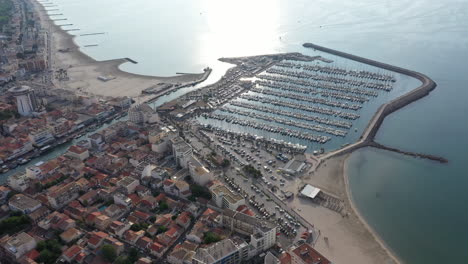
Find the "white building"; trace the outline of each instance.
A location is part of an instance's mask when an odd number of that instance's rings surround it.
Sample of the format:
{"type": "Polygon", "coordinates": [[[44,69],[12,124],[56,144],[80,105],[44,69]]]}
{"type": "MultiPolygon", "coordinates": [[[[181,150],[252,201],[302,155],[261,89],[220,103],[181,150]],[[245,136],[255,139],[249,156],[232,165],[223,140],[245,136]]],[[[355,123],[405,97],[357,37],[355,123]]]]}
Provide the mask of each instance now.
{"type": "Polygon", "coordinates": [[[193,152],[193,150],[191,146],[180,137],[176,137],[172,139],[171,140],[172,152],[176,161],[177,165],[182,167],[183,168],[187,168],[188,164],[186,163],[191,160],[193,152]]]}
{"type": "Polygon", "coordinates": [[[55,140],[54,136],[53,135],[50,131],[51,130],[47,129],[43,128],[45,129],[40,129],[35,131],[31,131],[28,136],[31,141],[32,141],[33,145],[38,146],[36,147],[41,147],[55,140]]]}
{"type": "Polygon", "coordinates": [[[272,222],[255,218],[251,216],[235,211],[228,209],[224,209],[222,216],[222,225],[226,228],[244,235],[250,236],[250,241],[249,245],[251,246],[249,252],[249,257],[255,256],[268,249],[275,245],[276,241],[276,224],[272,222]]]}
{"type": "Polygon", "coordinates": [[[27,189],[29,185],[29,179],[25,172],[18,172],[8,177],[8,186],[12,188],[14,190],[21,192],[27,189]]]}
{"type": "Polygon", "coordinates": [[[134,192],[136,187],[140,184],[139,180],[135,178],[127,176],[128,177],[125,177],[119,181],[117,182],[117,186],[118,186],[124,189],[127,194],[130,194],[134,192]]]}
{"type": "Polygon", "coordinates": [[[217,182],[218,183],[213,184],[209,189],[212,195],[212,199],[216,204],[218,207],[223,208],[227,208],[232,210],[236,210],[239,206],[244,205],[245,205],[245,199],[242,195],[234,193],[221,183],[217,182]]]}
{"type": "Polygon", "coordinates": [[[128,207],[132,205],[132,202],[130,198],[125,195],[121,193],[117,193],[113,195],[113,197],[114,203],[118,205],[122,205],[128,207]]]}
{"type": "Polygon", "coordinates": [[[12,211],[19,211],[23,213],[24,214],[28,214],[33,212],[39,208],[41,207],[41,203],[38,201],[22,194],[17,194],[10,198],[10,199],[8,203],[9,207],[12,211]]]}
{"type": "Polygon", "coordinates": [[[22,232],[14,236],[7,236],[3,237],[0,241],[1,246],[3,247],[3,251],[8,259],[12,260],[13,262],[18,263],[19,258],[36,247],[37,245],[36,241],[33,237],[26,233],[22,232]]]}
{"type": "Polygon", "coordinates": [[[150,121],[150,120],[153,116],[155,112],[154,111],[148,104],[140,104],[130,108],[128,112],[129,121],[133,123],[141,125],[150,121]]]}
{"type": "Polygon", "coordinates": [[[197,249],[196,253],[193,257],[192,262],[194,264],[219,264],[223,263],[230,264],[238,264],[245,260],[249,259],[248,250],[248,244],[240,238],[234,237],[232,238],[225,239],[207,247],[197,249]]]}
{"type": "Polygon", "coordinates": [[[213,173],[209,171],[206,167],[205,168],[197,158],[192,156],[191,160],[188,162],[188,166],[189,172],[194,181],[195,182],[200,185],[204,186],[205,185],[209,182],[214,180],[214,178],[213,173]]]}
{"type": "Polygon", "coordinates": [[[23,116],[29,116],[33,115],[33,113],[37,111],[39,107],[38,106],[35,94],[33,89],[32,89],[28,86],[23,86],[19,87],[15,87],[10,89],[9,91],[12,95],[16,97],[18,113],[23,116]]]}

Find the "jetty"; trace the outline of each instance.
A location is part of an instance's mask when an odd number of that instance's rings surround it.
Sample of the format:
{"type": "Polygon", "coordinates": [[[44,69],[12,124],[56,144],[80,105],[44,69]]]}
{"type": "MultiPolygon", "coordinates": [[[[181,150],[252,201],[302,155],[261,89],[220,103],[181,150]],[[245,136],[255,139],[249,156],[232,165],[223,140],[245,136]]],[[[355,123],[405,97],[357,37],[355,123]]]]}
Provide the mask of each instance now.
{"type": "Polygon", "coordinates": [[[104,32],[99,32],[97,33],[90,33],[80,34],[80,36],[86,36],[97,35],[101,35],[106,33],[104,32]]]}
{"type": "Polygon", "coordinates": [[[434,81],[427,76],[421,73],[399,67],[350,54],[324,47],[310,43],[305,43],[303,46],[349,59],[366,64],[384,69],[406,75],[417,79],[421,81],[421,85],[415,89],[381,106],[374,115],[357,142],[349,145],[336,151],[331,152],[324,155],[319,158],[317,163],[312,167],[317,168],[321,162],[335,156],[353,152],[358,149],[369,146],[378,148],[415,157],[425,158],[443,163],[447,163],[449,161],[444,158],[430,155],[414,153],[384,146],[384,145],[374,142],[375,137],[386,116],[406,106],[411,103],[428,95],[431,91],[435,89],[437,85],[434,81]]]}

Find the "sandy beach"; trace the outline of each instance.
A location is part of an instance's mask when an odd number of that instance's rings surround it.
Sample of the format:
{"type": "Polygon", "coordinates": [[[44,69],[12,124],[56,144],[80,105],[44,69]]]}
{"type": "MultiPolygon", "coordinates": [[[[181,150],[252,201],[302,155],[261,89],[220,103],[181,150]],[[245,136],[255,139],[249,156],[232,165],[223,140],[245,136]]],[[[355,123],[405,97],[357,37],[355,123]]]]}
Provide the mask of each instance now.
{"type": "Polygon", "coordinates": [[[69,34],[51,21],[42,6],[34,0],[31,0],[39,14],[43,28],[52,33],[51,50],[52,48],[52,64],[54,71],[61,69],[66,69],[70,80],[64,81],[53,80],[56,88],[62,88],[72,90],[80,94],[103,96],[126,96],[134,98],[140,96],[142,90],[155,86],[159,83],[168,83],[185,85],[200,81],[204,76],[203,71],[199,74],[183,74],[175,76],[167,77],[148,76],[129,73],[119,69],[119,66],[124,63],[131,63],[125,58],[118,58],[106,61],[97,61],[80,51],[79,47],[74,41],[75,36],[69,34]],[[97,78],[103,76],[114,78],[108,81],[102,81],[97,78]]]}
{"type": "Polygon", "coordinates": [[[307,183],[320,188],[328,194],[335,196],[344,202],[344,215],[340,214],[324,207],[320,206],[305,198],[296,197],[288,204],[299,214],[320,230],[320,236],[314,247],[334,263],[343,264],[373,264],[377,263],[382,264],[392,264],[401,263],[392,253],[378,236],[365,222],[355,209],[348,189],[346,169],[346,161],[350,154],[335,157],[325,161],[310,175],[308,171],[302,178],[295,180],[294,184],[289,185],[288,190],[297,192],[300,187],[307,183]]]}

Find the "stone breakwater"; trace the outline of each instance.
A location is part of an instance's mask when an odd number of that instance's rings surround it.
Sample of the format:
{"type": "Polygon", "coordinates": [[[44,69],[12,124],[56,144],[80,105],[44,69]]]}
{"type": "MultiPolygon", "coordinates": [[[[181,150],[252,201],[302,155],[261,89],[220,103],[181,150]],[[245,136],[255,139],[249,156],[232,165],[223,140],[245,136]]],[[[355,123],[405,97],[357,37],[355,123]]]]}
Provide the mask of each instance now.
{"type": "Polygon", "coordinates": [[[444,163],[449,162],[444,158],[431,155],[420,154],[404,151],[398,149],[386,147],[373,141],[378,130],[382,124],[386,116],[394,112],[423,97],[427,96],[430,92],[436,88],[436,83],[427,76],[421,73],[384,63],[331,49],[310,43],[305,43],[303,46],[349,59],[366,64],[384,69],[406,75],[417,79],[421,81],[421,85],[415,89],[381,106],[376,112],[357,142],[347,146],[339,150],[326,154],[320,158],[318,163],[313,167],[318,167],[322,161],[335,156],[348,153],[363,147],[370,146],[396,152],[401,154],[424,158],[444,163]]]}

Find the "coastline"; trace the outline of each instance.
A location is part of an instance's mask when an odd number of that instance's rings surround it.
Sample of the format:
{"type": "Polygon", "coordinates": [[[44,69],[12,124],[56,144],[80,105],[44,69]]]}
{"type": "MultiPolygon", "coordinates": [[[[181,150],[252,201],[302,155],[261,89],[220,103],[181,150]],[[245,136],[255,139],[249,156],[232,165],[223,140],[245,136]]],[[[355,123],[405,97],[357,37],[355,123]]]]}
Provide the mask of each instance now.
{"type": "Polygon", "coordinates": [[[70,34],[52,21],[43,7],[37,0],[27,0],[30,1],[36,13],[39,14],[39,19],[43,28],[50,33],[52,41],[51,40],[52,67],[54,70],[59,69],[66,69],[70,80],[64,81],[53,80],[54,84],[57,88],[62,88],[75,91],[77,94],[86,95],[107,96],[112,97],[117,95],[135,98],[141,96],[141,91],[147,88],[153,87],[160,83],[166,83],[177,84],[187,86],[193,85],[202,81],[207,77],[204,72],[192,74],[187,74],[171,76],[167,77],[143,75],[131,73],[121,70],[120,67],[123,63],[135,63],[130,58],[120,58],[102,61],[98,61],[93,58],[82,51],[75,41],[75,36],[70,34]],[[109,76],[114,78],[108,81],[97,80],[99,76],[109,76]]]}
{"type": "Polygon", "coordinates": [[[352,192],[349,186],[349,171],[348,167],[349,161],[351,154],[349,154],[343,161],[343,177],[345,186],[344,187],[346,194],[346,198],[345,202],[347,202],[348,207],[352,209],[353,212],[364,226],[372,235],[377,243],[381,246],[394,261],[399,264],[403,264],[404,263],[398,256],[385,242],[374,229],[369,224],[361,214],[355,203],[352,192]]]}

